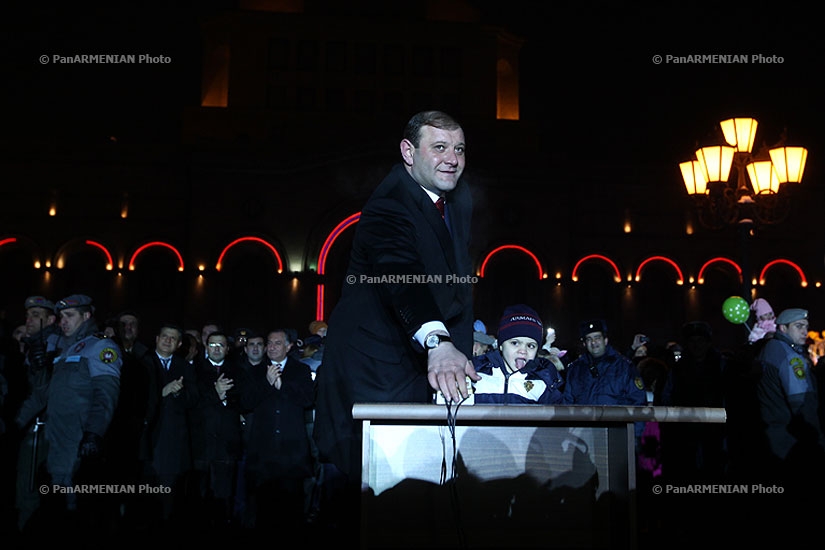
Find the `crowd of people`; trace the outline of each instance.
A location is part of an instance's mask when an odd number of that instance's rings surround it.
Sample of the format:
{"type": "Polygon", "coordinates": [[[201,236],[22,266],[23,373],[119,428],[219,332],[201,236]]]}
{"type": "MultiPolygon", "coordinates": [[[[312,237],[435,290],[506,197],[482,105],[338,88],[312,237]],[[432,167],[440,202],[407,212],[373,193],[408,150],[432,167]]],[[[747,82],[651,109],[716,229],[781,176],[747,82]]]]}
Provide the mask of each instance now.
{"type": "MultiPolygon", "coordinates": [[[[333,493],[340,468],[321,459],[313,434],[316,374],[323,371],[327,324],[315,320],[301,338],[293,327],[260,331],[243,327],[226,330],[214,320],[189,331],[169,321],[162,323],[154,338],[142,338],[140,314],[126,310],[99,324],[91,296],[74,295],[55,302],[37,295],[24,302],[25,322],[18,331],[6,331],[2,356],[3,438],[6,506],[14,512],[12,529],[21,535],[36,533],[57,521],[113,532],[151,533],[197,525],[218,532],[253,532],[276,514],[288,530],[324,529],[323,521],[335,526],[339,520],[333,493]],[[66,490],[80,484],[144,487],[145,494],[77,494],[66,490]]],[[[470,359],[475,375],[466,398],[477,404],[612,405],[653,405],[726,408],[727,425],[637,422],[636,456],[641,528],[663,527],[646,490],[655,483],[779,482],[798,485],[816,482],[817,461],[825,448],[819,403],[816,365],[808,353],[808,311],[792,307],[771,318],[772,329],[732,347],[719,348],[707,322],[687,322],[671,341],[657,343],[638,333],[623,352],[611,344],[609,328],[603,318],[581,321],[575,352],[560,354],[536,310],[518,303],[505,309],[494,332],[475,320],[475,351],[470,359]]],[[[444,394],[432,389],[432,402],[444,403],[444,394]]]]}
{"type": "Polygon", "coordinates": [[[106,533],[124,532],[142,534],[183,532],[191,527],[198,533],[252,532],[270,528],[273,514],[282,520],[281,532],[305,533],[319,519],[321,468],[312,436],[315,372],[322,356],[325,322],[313,322],[305,339],[314,343],[306,346],[294,328],[253,329],[242,327],[226,330],[214,320],[188,330],[174,322],[161,321],[156,335],[145,337],[141,332],[141,316],[135,311],[123,311],[101,322],[92,297],[78,293],[55,302],[43,296],[30,296],[24,303],[25,322],[18,331],[5,331],[0,359],[4,488],[4,530],[33,538],[49,533],[51,528],[106,533]]]}
{"type": "MultiPolygon", "coordinates": [[[[652,497],[654,484],[781,483],[793,499],[821,489],[825,450],[816,366],[807,350],[808,310],[791,306],[775,316],[764,299],[752,304],[759,328],[741,342],[719,347],[707,322],[688,320],[670,342],[653,342],[640,332],[626,348],[617,342],[604,318],[582,319],[571,351],[558,348],[533,305],[513,304],[503,310],[493,335],[474,315],[469,254],[471,199],[464,173],[466,146],[463,128],[449,114],[426,110],[410,118],[400,143],[401,159],[367,201],[356,228],[344,290],[329,319],[314,321],[303,336],[293,327],[226,327],[209,320],[196,330],[163,320],[157,333],[143,338],[139,312],[122,311],[106,326],[99,322],[92,297],[78,293],[56,301],[37,295],[24,301],[25,323],[4,341],[2,370],[4,482],[15,533],[35,537],[58,529],[91,538],[103,533],[222,535],[273,533],[292,542],[320,534],[333,543],[356,543],[360,527],[361,467],[361,424],[351,416],[354,403],[459,403],[540,405],[724,407],[727,424],[637,422],[635,442],[640,531],[690,534],[693,523],[673,514],[652,497]]],[[[707,501],[698,502],[705,514],[710,510],[707,501]]],[[[800,509],[783,507],[801,519],[800,509]]],[[[713,509],[720,517],[731,510],[713,509]]]]}

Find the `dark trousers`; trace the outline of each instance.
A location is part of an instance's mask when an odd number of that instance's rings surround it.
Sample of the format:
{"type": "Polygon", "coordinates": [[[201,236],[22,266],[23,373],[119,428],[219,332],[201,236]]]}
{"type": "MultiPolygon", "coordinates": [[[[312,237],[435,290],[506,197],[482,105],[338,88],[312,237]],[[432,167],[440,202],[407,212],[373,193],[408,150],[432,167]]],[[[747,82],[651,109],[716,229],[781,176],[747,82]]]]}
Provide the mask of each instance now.
{"type": "Polygon", "coordinates": [[[200,500],[197,507],[200,508],[200,516],[207,519],[214,528],[224,526],[232,520],[235,502],[237,464],[235,460],[225,461],[196,462],[196,469],[195,473],[200,500]]]}
{"type": "Polygon", "coordinates": [[[262,478],[251,472],[247,472],[247,491],[248,501],[246,509],[246,526],[258,529],[270,529],[274,522],[278,522],[286,530],[296,531],[303,526],[304,518],[304,478],[283,477],[279,478],[262,478]]]}
{"type": "Polygon", "coordinates": [[[17,527],[21,532],[25,529],[29,520],[41,505],[41,496],[38,489],[40,485],[49,484],[49,479],[45,469],[45,464],[48,448],[48,444],[45,438],[45,433],[41,430],[35,442],[34,433],[29,429],[21,440],[17,460],[17,470],[15,503],[18,513],[17,527]]]}

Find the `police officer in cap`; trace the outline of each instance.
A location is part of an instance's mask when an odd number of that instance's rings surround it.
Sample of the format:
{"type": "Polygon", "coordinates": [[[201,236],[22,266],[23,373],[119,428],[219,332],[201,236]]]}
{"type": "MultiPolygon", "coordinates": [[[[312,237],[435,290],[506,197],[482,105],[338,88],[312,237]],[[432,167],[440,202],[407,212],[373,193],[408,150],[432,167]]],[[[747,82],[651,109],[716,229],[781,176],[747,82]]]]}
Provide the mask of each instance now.
{"type": "MultiPolygon", "coordinates": [[[[22,340],[24,347],[24,370],[25,380],[21,380],[21,392],[19,404],[37,387],[46,387],[51,373],[51,366],[59,334],[53,302],[42,296],[30,296],[24,302],[25,316],[25,335],[22,340]]],[[[18,529],[23,531],[32,515],[40,507],[40,494],[37,488],[39,475],[45,461],[48,447],[45,438],[45,410],[42,406],[39,410],[29,412],[26,416],[33,419],[23,429],[18,454],[15,507],[18,511],[18,529]]]]}
{"type": "Polygon", "coordinates": [[[634,364],[609,343],[607,326],[605,321],[601,319],[583,321],[580,325],[580,336],[584,349],[583,353],[568,365],[566,378],[567,382],[565,392],[568,402],[574,404],[599,405],[621,405],[642,406],[646,404],[646,395],[641,378],[634,364]]]}
{"type": "MultiPolygon", "coordinates": [[[[51,378],[47,387],[38,387],[27,400],[24,409],[29,411],[45,406],[49,425],[46,433],[49,449],[46,464],[53,486],[72,487],[82,460],[98,457],[101,452],[102,438],[109,426],[119,393],[122,353],[117,344],[98,331],[91,297],[76,293],[57,302],[55,311],[59,316],[60,337],[57,343],[57,355],[54,361],[51,378]]],[[[77,510],[77,495],[72,492],[56,491],[58,497],[65,497],[63,509],[70,511],[77,510]]],[[[21,426],[32,420],[23,415],[23,409],[16,422],[21,426]]]]}
{"type": "MultiPolygon", "coordinates": [[[[594,319],[581,322],[579,328],[580,338],[584,348],[584,352],[566,367],[566,383],[564,393],[566,403],[578,405],[613,405],[644,406],[648,402],[643,382],[637,368],[632,362],[609,343],[607,323],[602,319],[594,319]]],[[[644,422],[635,422],[635,431],[638,446],[644,426],[644,422]]]]}
{"type": "Polygon", "coordinates": [[[819,399],[815,377],[806,347],[809,326],[808,311],[800,308],[791,308],[781,312],[776,319],[777,330],[773,338],[768,340],[757,357],[762,369],[762,375],[757,386],[760,410],[771,457],[766,468],[772,471],[776,479],[795,486],[790,488],[813,487],[812,481],[823,487],[822,465],[825,460],[825,436],[818,417],[819,399]]]}

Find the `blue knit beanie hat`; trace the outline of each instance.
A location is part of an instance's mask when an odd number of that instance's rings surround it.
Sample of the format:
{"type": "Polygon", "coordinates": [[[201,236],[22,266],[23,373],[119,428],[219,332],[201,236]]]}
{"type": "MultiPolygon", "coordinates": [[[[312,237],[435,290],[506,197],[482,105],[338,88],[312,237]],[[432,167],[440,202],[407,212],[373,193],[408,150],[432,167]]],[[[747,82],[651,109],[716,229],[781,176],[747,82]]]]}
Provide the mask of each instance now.
{"type": "Polygon", "coordinates": [[[498,342],[502,343],[512,338],[521,337],[527,337],[533,339],[540,345],[543,341],[543,324],[538,314],[531,307],[521,304],[506,307],[499,324],[497,336],[498,342]]]}

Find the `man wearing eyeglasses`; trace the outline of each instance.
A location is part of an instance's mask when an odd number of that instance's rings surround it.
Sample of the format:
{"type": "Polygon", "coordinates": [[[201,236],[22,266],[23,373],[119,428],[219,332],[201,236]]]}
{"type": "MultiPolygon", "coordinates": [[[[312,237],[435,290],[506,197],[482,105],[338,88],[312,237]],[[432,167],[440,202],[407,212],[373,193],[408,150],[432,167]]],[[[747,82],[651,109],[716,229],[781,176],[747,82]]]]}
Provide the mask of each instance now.
{"type": "Polygon", "coordinates": [[[198,404],[193,411],[192,442],[194,468],[203,507],[202,518],[217,528],[232,520],[238,461],[241,457],[242,434],[239,392],[236,386],[236,366],[226,358],[229,352],[229,338],[224,332],[216,331],[208,335],[206,341],[206,357],[196,368],[198,395],[198,404]]]}

